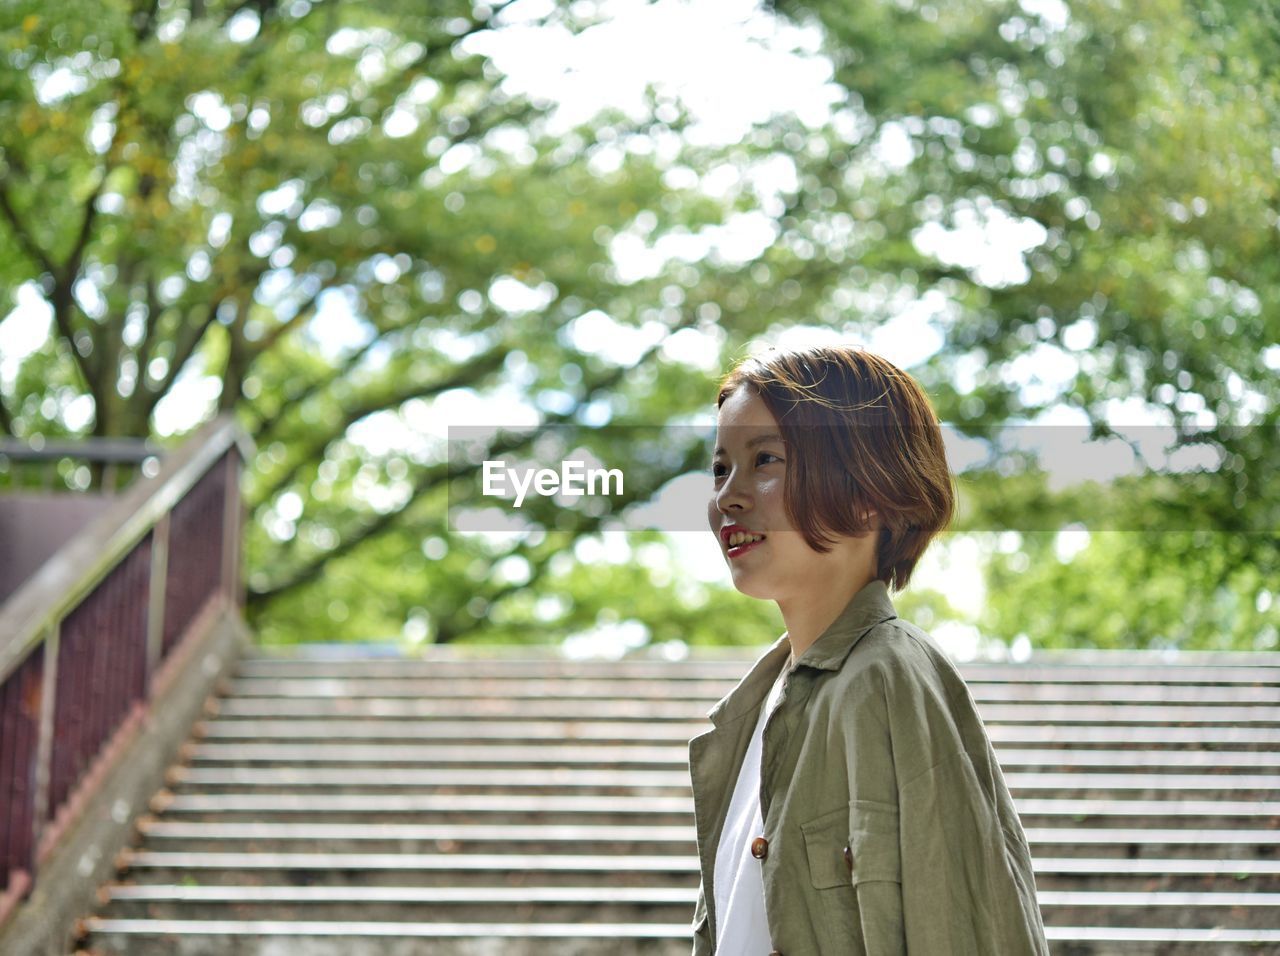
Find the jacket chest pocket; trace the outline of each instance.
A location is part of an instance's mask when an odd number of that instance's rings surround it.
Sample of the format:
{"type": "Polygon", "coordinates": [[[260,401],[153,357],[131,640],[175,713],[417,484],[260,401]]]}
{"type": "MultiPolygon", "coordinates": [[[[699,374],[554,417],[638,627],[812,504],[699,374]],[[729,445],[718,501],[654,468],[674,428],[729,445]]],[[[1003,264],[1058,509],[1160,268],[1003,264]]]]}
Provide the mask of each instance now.
{"type": "Polygon", "coordinates": [[[901,882],[901,864],[898,827],[898,809],[896,805],[856,799],[846,807],[837,808],[801,824],[812,884],[817,889],[856,885],[863,882],[876,881],[901,882]]]}
{"type": "Polygon", "coordinates": [[[848,814],[847,808],[841,807],[801,824],[812,884],[817,890],[849,885],[849,870],[844,858],[843,849],[847,842],[848,814]]]}

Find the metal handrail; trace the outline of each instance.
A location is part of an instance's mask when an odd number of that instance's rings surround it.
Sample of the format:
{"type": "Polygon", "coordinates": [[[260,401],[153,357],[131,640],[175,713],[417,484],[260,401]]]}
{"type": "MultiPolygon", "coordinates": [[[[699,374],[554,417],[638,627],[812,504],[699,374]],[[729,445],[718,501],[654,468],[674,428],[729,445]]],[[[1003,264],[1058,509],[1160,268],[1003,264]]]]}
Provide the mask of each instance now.
{"type": "Polygon", "coordinates": [[[37,437],[29,441],[9,438],[0,439],[0,457],[21,461],[48,461],[66,458],[77,458],[104,463],[139,464],[152,457],[163,457],[168,450],[151,439],[122,437],[102,438],[92,437],[78,440],[56,439],[45,439],[37,437]]]}
{"type": "Polygon", "coordinates": [[[159,461],[167,454],[166,448],[150,438],[121,437],[92,437],[74,440],[52,439],[37,434],[26,440],[0,438],[0,464],[7,474],[6,490],[17,492],[24,491],[33,486],[19,480],[25,472],[43,476],[39,487],[45,490],[57,488],[57,467],[67,460],[83,462],[78,470],[83,472],[85,465],[101,470],[97,482],[101,493],[118,494],[121,490],[118,478],[122,468],[128,474],[136,467],[139,474],[149,477],[157,473],[159,461]]]}
{"type": "Polygon", "coordinates": [[[250,461],[255,449],[228,413],[212,420],[165,459],[157,476],[139,481],[119,497],[106,512],[58,552],[0,606],[0,684],[7,678],[40,641],[47,629],[74,608],[160,520],[229,447],[236,444],[243,460],[250,461]]]}
{"type": "Polygon", "coordinates": [[[242,507],[238,484],[241,468],[255,450],[228,413],[204,425],[177,450],[166,455],[158,473],[109,498],[107,509],[49,558],[0,607],[0,754],[0,821],[8,835],[0,844],[0,927],[33,891],[37,874],[61,849],[77,845],[73,830],[151,713],[152,703],[191,672],[191,652],[226,614],[237,619],[243,599],[239,562],[242,507]]]}

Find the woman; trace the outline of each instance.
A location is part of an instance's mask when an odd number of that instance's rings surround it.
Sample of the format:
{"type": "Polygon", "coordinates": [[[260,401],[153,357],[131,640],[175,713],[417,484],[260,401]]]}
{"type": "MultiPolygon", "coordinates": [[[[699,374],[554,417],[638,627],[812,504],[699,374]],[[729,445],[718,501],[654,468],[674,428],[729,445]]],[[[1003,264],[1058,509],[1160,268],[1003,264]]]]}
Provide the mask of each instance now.
{"type": "Polygon", "coordinates": [[[883,358],[849,346],[768,351],[737,366],[721,383],[709,516],[738,591],[777,603],[787,628],[736,687],[708,713],[714,728],[689,742],[702,885],[693,918],[695,956],[870,954],[874,956],[1019,956],[1048,953],[1026,838],[974,701],[951,661],[924,631],[896,616],[887,588],[903,589],[930,540],[947,526],[954,511],[954,488],[936,415],[916,381],[883,358]]]}

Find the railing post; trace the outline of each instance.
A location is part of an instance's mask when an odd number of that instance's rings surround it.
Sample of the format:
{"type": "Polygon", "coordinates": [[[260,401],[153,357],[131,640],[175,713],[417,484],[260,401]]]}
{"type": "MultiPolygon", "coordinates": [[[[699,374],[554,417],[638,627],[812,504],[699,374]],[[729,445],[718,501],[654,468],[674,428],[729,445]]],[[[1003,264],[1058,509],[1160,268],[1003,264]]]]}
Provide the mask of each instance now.
{"type": "Polygon", "coordinates": [[[225,454],[225,493],[223,531],[223,554],[222,579],[225,592],[231,607],[241,608],[241,590],[239,568],[239,554],[242,519],[239,480],[238,453],[234,443],[225,454]]]}
{"type": "Polygon", "coordinates": [[[144,700],[149,701],[151,697],[152,683],[162,655],[165,618],[171,512],[166,512],[158,520],[153,530],[147,616],[145,685],[144,700]]]}
{"type": "Polygon", "coordinates": [[[49,795],[57,686],[61,621],[56,621],[48,628],[43,643],[43,673],[37,743],[35,758],[35,804],[32,816],[32,852],[31,856],[33,883],[38,866],[39,850],[49,822],[49,795]]]}

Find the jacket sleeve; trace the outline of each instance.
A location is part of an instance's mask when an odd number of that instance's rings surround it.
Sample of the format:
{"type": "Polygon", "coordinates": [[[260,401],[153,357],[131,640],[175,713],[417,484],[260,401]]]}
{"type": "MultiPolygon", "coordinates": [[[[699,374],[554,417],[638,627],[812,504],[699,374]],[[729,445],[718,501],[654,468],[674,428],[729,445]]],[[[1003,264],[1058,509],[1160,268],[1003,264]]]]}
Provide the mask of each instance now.
{"type": "Polygon", "coordinates": [[[873,956],[905,956],[907,943],[904,930],[902,857],[899,845],[899,809],[894,803],[862,799],[850,801],[849,851],[848,863],[856,897],[861,947],[855,949],[873,956]]]}
{"type": "Polygon", "coordinates": [[[982,786],[969,754],[961,749],[902,785],[899,796],[903,924],[908,952],[1014,956],[1047,956],[1048,950],[1036,894],[1030,855],[1002,777],[994,796],[982,786]]]}
{"type": "Polygon", "coordinates": [[[712,944],[709,923],[709,914],[706,903],[703,887],[700,885],[691,923],[693,938],[692,956],[711,956],[712,950],[712,944]]]}
{"type": "Polygon", "coordinates": [[[931,667],[898,659],[877,668],[845,733],[850,784],[849,825],[850,872],[856,893],[863,946],[868,956],[947,953],[951,956],[1048,956],[1029,850],[1009,793],[971,696],[957,675],[936,673],[931,667]]]}

